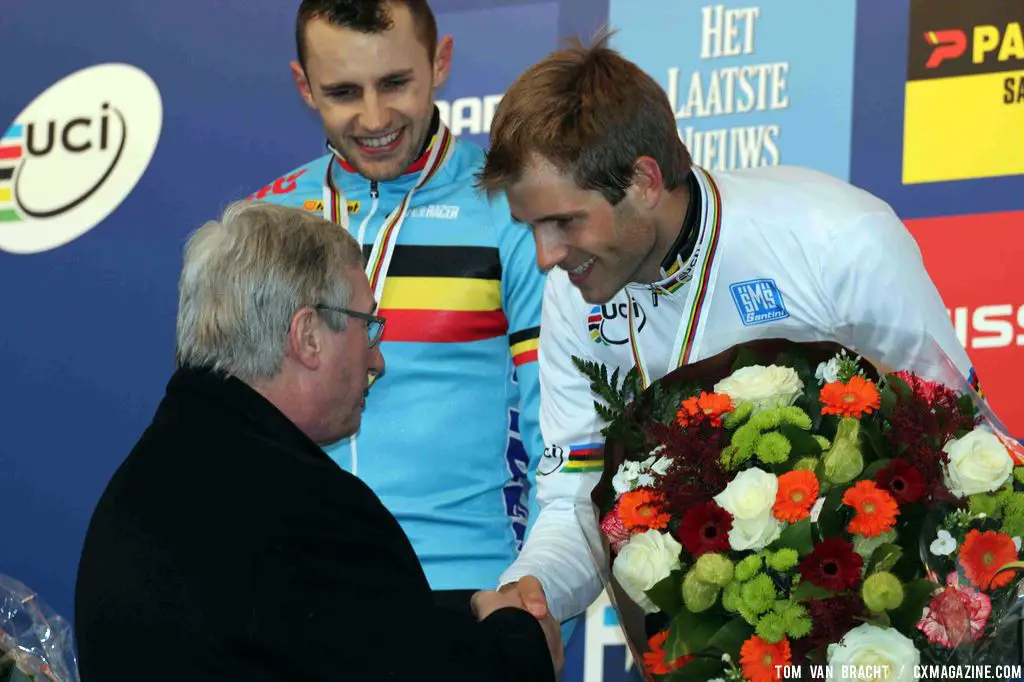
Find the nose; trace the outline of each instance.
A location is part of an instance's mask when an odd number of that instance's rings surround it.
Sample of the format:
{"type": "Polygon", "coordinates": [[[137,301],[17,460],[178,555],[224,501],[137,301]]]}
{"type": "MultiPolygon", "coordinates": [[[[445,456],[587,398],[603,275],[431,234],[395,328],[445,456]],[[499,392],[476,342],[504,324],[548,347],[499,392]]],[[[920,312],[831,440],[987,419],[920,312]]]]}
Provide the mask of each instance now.
{"type": "Polygon", "coordinates": [[[385,361],[379,344],[370,349],[370,357],[368,365],[368,374],[371,379],[371,383],[384,374],[385,361]]]}
{"type": "Polygon", "coordinates": [[[536,247],[536,256],[538,265],[541,270],[546,272],[565,260],[569,253],[569,248],[561,234],[553,228],[543,226],[532,230],[536,247]]]}
{"type": "Polygon", "coordinates": [[[386,107],[379,94],[374,91],[367,91],[363,100],[363,109],[360,115],[360,123],[362,128],[368,132],[380,132],[386,129],[388,124],[386,111],[386,107]]]}

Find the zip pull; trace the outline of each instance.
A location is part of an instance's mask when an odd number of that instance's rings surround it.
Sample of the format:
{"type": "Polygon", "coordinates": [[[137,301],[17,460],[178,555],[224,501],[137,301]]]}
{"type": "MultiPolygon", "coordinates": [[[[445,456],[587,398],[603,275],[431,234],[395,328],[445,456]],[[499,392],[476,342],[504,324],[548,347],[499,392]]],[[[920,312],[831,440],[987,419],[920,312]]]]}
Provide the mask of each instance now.
{"type": "Polygon", "coordinates": [[[375,180],[371,180],[370,187],[370,192],[372,199],[378,199],[379,197],[378,186],[378,182],[375,180]]]}
{"type": "Polygon", "coordinates": [[[656,288],[653,286],[651,286],[650,289],[652,297],[652,303],[654,308],[658,308],[658,294],[656,288]]]}

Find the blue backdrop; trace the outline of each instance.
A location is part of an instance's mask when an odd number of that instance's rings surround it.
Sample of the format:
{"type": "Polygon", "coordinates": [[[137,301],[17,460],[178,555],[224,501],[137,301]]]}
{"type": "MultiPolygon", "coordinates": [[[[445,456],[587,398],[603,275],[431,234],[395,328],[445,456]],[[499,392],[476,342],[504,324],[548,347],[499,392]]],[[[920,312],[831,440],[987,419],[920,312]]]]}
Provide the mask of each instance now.
{"type": "MultiPolygon", "coordinates": [[[[177,275],[185,236],[233,199],[245,196],[324,150],[319,122],[296,95],[289,73],[295,0],[180,0],[168,3],[8,0],[0,17],[0,57],[5,65],[0,92],[0,252],[0,426],[0,470],[5,518],[0,571],[26,582],[70,619],[76,567],[86,524],[99,494],[152,415],[172,368],[177,275]],[[149,104],[129,82],[78,91],[71,81],[36,101],[49,87],[78,70],[109,63],[125,63],[143,71],[159,90],[160,106],[149,104]],[[87,192],[90,177],[116,166],[110,180],[126,197],[98,191],[63,217],[34,219],[16,207],[18,196],[59,203],[87,192]],[[13,175],[21,159],[30,154],[27,124],[34,123],[36,153],[50,121],[56,133],[52,155],[28,158],[53,172],[13,175]],[[159,133],[154,150],[144,142],[148,133],[159,133]],[[72,227],[85,234],[61,238],[72,227]]],[[[487,145],[488,112],[514,77],[569,36],[589,36],[604,20],[620,31],[613,42],[674,94],[680,129],[699,162],[713,169],[778,162],[819,167],[881,195],[921,231],[934,219],[962,218],[970,234],[930,240],[924,254],[950,308],[963,308],[963,337],[977,366],[1000,371],[989,392],[997,410],[1019,434],[1024,432],[1024,412],[1011,397],[1011,384],[1020,385],[1024,334],[1024,293],[1010,276],[1024,250],[1024,170],[997,169],[974,177],[903,185],[904,99],[923,35],[910,25],[945,29],[927,14],[962,2],[931,0],[930,5],[882,0],[760,2],[704,4],[691,0],[433,0],[441,31],[455,36],[455,65],[440,104],[455,132],[487,145]],[[979,267],[991,275],[983,291],[961,283],[979,267]]],[[[564,680],[593,682],[634,679],[612,612],[599,602],[571,642],[564,680]]],[[[989,106],[1005,120],[1024,128],[1024,102],[1003,102],[1001,87],[989,106]]],[[[1009,78],[1024,78],[1024,60],[1012,57],[992,67],[1009,78]]],[[[934,144],[956,146],[956,131],[937,131],[934,144]]],[[[1017,5],[1006,20],[1024,21],[1024,6],[1017,5]]],[[[977,0],[976,12],[989,11],[996,0],[977,0]]],[[[969,33],[971,16],[952,17],[969,33]]]]}

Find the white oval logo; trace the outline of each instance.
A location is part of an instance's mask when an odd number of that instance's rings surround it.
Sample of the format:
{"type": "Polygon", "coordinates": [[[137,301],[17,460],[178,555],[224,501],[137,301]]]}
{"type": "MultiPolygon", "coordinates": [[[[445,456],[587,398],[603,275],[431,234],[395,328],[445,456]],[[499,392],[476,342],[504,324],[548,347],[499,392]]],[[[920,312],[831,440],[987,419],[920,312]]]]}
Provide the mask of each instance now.
{"type": "Polygon", "coordinates": [[[116,209],[134,188],[151,161],[161,133],[163,108],[160,93],[154,81],[144,72],[133,66],[113,63],[94,66],[70,74],[47,89],[22,111],[0,140],[0,249],[19,254],[38,253],[59,247],[90,231],[116,209]]]}

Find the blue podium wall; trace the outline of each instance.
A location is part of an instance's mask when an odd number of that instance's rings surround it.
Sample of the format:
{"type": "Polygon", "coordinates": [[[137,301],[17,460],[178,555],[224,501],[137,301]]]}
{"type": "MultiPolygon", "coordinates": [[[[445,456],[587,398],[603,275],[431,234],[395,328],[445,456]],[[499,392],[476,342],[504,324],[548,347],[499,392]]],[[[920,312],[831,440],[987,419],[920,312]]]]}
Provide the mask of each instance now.
{"type": "MultiPolygon", "coordinates": [[[[104,485],[147,423],[172,369],[176,282],[184,237],[234,198],[243,197],[324,150],[319,123],[298,99],[289,75],[295,0],[180,0],[170,3],[123,0],[7,0],[0,16],[0,132],[0,385],[0,482],[5,510],[0,570],[31,585],[64,616],[72,615],[74,576],[87,520],[104,485]],[[112,174],[98,191],[89,193],[108,169],[112,174]],[[77,72],[113,62],[121,68],[77,72]],[[52,123],[51,148],[43,138],[52,123]]],[[[511,79],[570,35],[588,36],[606,20],[619,31],[612,42],[665,86],[695,159],[712,170],[781,163],[819,167],[883,196],[908,220],[996,410],[1017,435],[1024,435],[1024,404],[1013,389],[1024,379],[1024,290],[1014,267],[1024,253],[1024,51],[1012,38],[1024,19],[1024,6],[997,0],[863,0],[701,3],[694,0],[433,0],[441,30],[455,38],[455,67],[440,97],[443,114],[455,132],[486,145],[490,113],[511,79]],[[998,40],[986,42],[977,40],[976,26],[993,26],[998,40]],[[950,47],[958,30],[969,46],[959,54],[950,47]]],[[[598,602],[571,641],[564,680],[594,682],[635,679],[611,611],[598,602]]]]}

